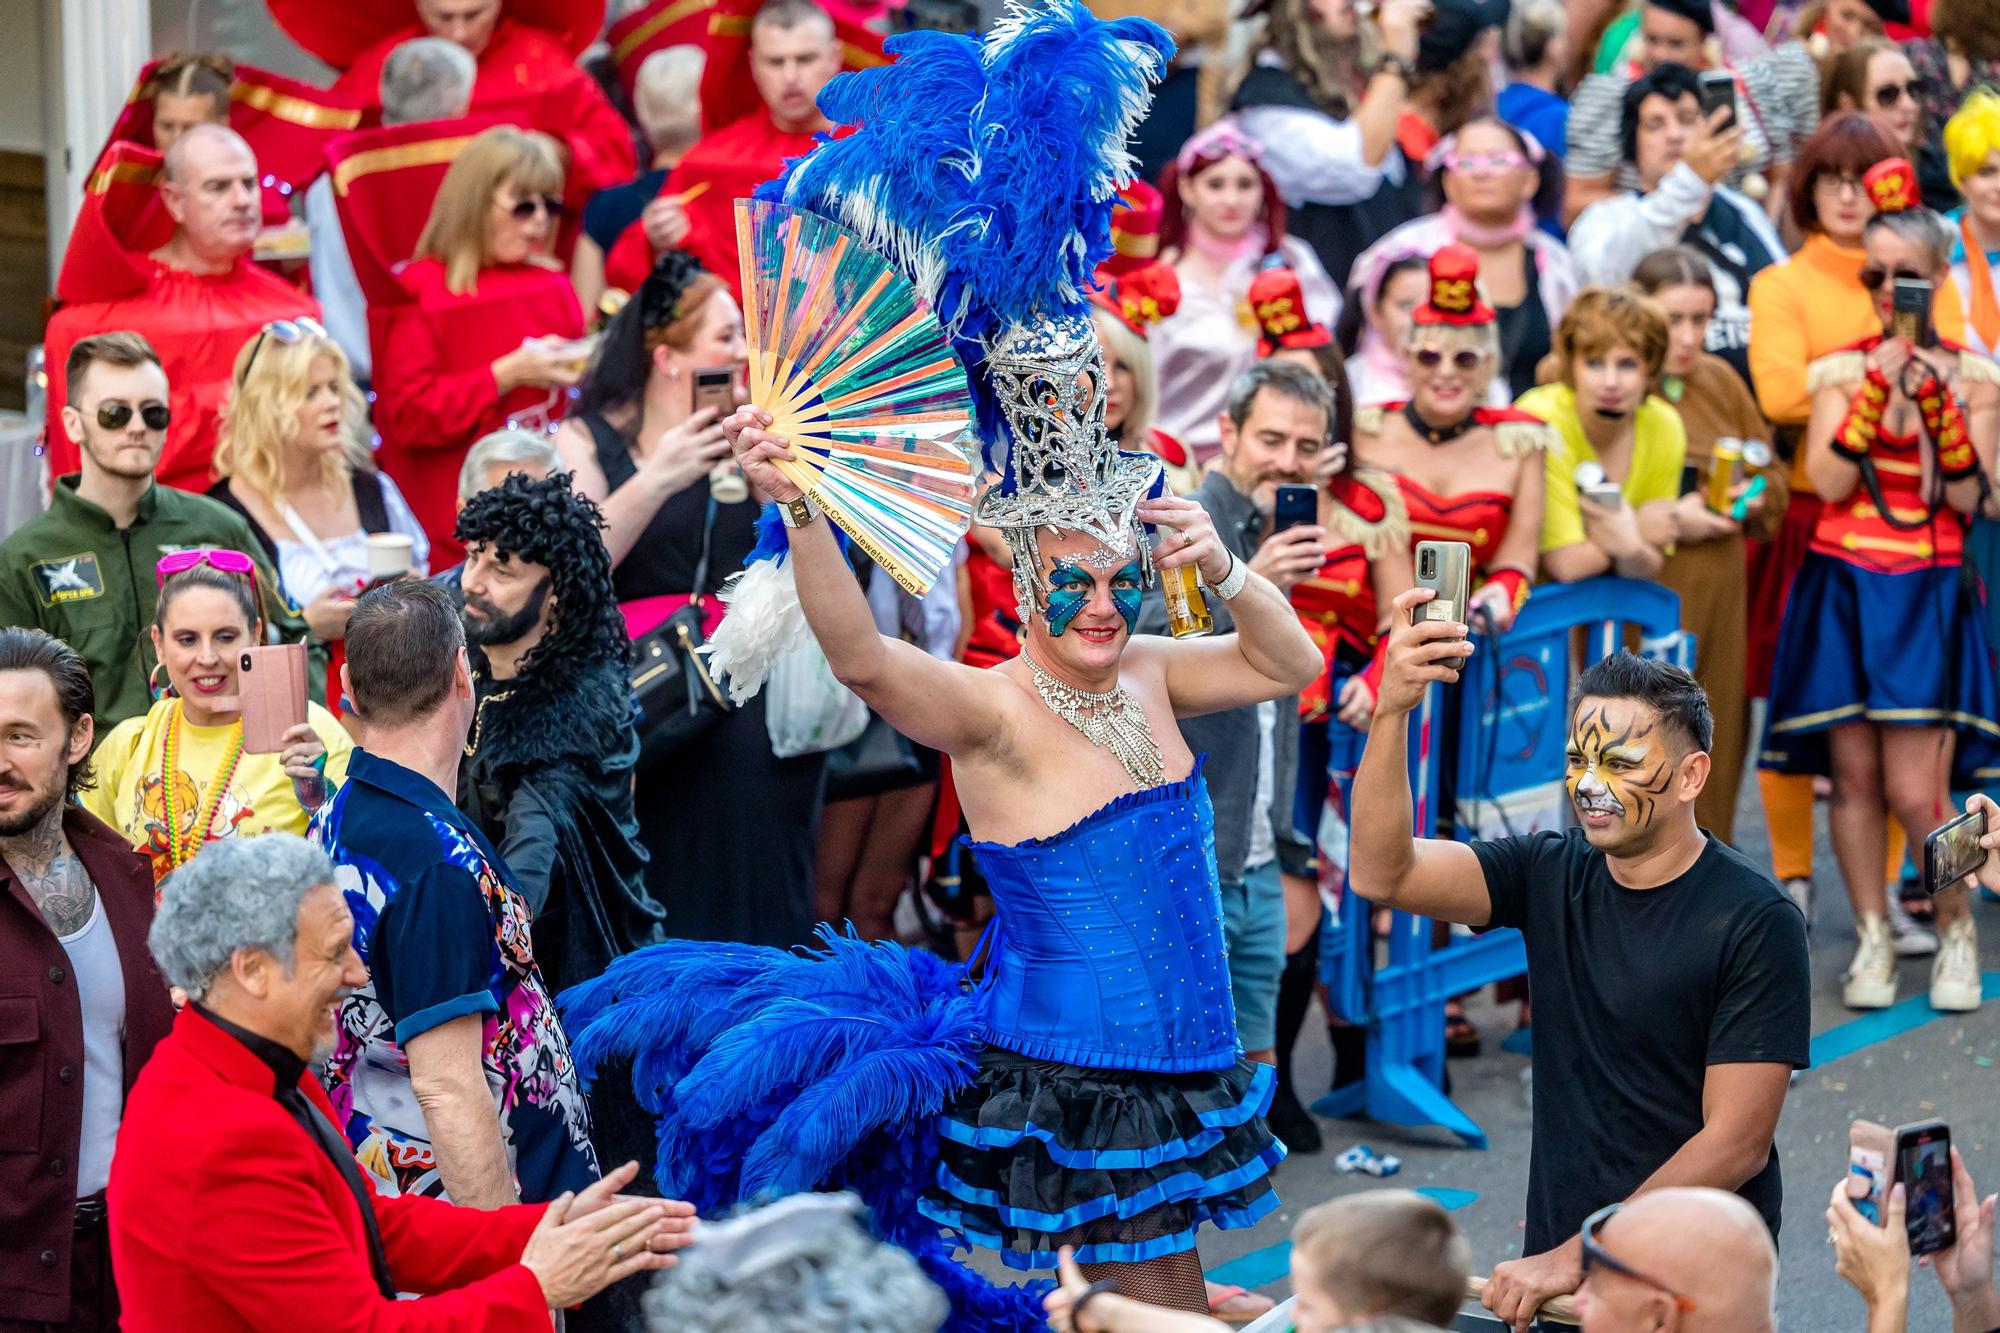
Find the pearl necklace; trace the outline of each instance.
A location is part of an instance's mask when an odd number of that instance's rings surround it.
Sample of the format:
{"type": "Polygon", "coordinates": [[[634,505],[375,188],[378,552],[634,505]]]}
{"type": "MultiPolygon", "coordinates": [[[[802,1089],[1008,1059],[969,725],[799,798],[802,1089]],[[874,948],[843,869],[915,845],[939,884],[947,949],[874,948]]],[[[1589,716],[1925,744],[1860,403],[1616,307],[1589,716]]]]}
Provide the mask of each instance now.
{"type": "Polygon", "coordinates": [[[1152,733],[1142,705],[1122,684],[1105,693],[1088,692],[1059,680],[1024,652],[1040,698],[1049,710],[1081,733],[1093,746],[1109,751],[1119,762],[1136,787],[1143,790],[1159,786],[1164,782],[1163,753],[1152,733]]]}

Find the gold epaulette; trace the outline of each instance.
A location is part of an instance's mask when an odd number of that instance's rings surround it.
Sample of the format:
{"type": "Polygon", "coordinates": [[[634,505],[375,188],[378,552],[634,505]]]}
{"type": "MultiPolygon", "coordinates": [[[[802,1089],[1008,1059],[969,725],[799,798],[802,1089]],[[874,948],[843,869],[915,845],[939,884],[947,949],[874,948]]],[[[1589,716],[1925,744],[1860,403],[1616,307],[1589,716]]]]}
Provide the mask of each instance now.
{"type": "Polygon", "coordinates": [[[2000,364],[1996,364],[1992,359],[1969,349],[1961,349],[1959,353],[1959,377],[1961,383],[1973,383],[2000,384],[2000,364]]]}
{"type": "Polygon", "coordinates": [[[1373,435],[1380,433],[1383,417],[1383,410],[1379,404],[1357,407],[1353,412],[1353,429],[1373,435]]]}
{"type": "Polygon", "coordinates": [[[1553,448],[1556,442],[1553,428],[1543,422],[1501,422],[1494,427],[1497,451],[1503,458],[1518,458],[1553,448]]]}
{"type": "Polygon", "coordinates": [[[1852,349],[1828,354],[1816,359],[1809,364],[1806,378],[1808,391],[1815,393],[1824,388],[1854,384],[1865,378],[1867,371],[1867,354],[1859,350],[1852,349]]]}
{"type": "Polygon", "coordinates": [[[1337,500],[1330,507],[1329,527],[1340,537],[1361,547],[1370,560],[1379,558],[1391,551],[1407,547],[1409,540],[1409,519],[1400,488],[1388,473],[1365,465],[1357,465],[1350,479],[1374,495],[1383,504],[1383,517],[1372,522],[1337,500]]]}

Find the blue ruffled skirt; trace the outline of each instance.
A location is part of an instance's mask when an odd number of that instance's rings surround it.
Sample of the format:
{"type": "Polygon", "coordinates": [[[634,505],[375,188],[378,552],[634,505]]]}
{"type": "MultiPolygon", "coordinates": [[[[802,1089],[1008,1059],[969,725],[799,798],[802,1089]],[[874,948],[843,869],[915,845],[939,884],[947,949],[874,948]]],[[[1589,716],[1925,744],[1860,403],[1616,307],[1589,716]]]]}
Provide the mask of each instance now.
{"type": "Polygon", "coordinates": [[[1956,730],[1953,788],[1978,788],[2000,777],[2000,697],[1977,579],[1957,564],[1892,574],[1869,570],[1814,551],[1807,556],[1787,602],[1770,691],[1770,717],[1761,758],[1762,767],[1786,772],[1831,773],[1827,732],[1834,726],[1855,722],[1914,727],[1950,726],[1956,730]]]}
{"type": "Polygon", "coordinates": [[[1075,1246],[1080,1263],[1140,1262],[1190,1250],[1204,1221],[1226,1229],[1253,1226],[1278,1204],[1268,1176],[1286,1152],[1263,1123],[1276,1080],[1274,1068],[1238,1059],[1232,1067],[1203,1073],[1161,1074],[1087,1068],[1031,1059],[996,1047],[986,1048],[974,1083],[956,1096],[938,1122],[941,1158],[936,1183],[918,1203],[922,1214],[979,1246],[999,1251],[1003,1263],[1017,1269],[1053,1268],[1061,1245],[1075,1246]]]}

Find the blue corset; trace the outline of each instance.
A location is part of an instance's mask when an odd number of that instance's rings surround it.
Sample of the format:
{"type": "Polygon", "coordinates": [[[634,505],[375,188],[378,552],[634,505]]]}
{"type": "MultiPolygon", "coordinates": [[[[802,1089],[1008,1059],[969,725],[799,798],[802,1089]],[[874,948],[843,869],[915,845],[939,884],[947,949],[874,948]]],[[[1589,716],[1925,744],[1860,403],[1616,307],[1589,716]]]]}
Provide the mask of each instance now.
{"type": "Polygon", "coordinates": [[[1186,780],[1127,795],[1087,816],[1060,834],[1019,844],[970,843],[995,904],[984,1040],[1021,1055],[1087,1067],[1182,1073],[1231,1067],[1239,1052],[1227,969],[1214,848],[1214,814],[1198,765],[1186,780]]]}

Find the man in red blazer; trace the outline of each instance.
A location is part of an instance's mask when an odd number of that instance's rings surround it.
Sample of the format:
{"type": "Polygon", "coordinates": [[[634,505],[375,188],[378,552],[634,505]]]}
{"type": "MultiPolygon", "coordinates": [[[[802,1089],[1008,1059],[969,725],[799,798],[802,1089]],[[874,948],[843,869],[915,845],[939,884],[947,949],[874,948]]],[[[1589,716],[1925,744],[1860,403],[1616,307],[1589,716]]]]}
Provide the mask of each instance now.
{"type": "Polygon", "coordinates": [[[298,837],[272,834],[212,844],[167,880],[149,943],[164,975],[191,998],[133,1087],[110,1172],[110,1238],[126,1333],[206,1333],[282,1329],[546,1333],[551,1315],[635,1273],[667,1267],[692,1235],[691,1205],[616,1195],[637,1169],[631,1164],[546,1206],[518,1205],[485,1212],[422,1197],[378,1198],[355,1164],[311,1066],[331,1052],[340,1002],[368,977],[352,944],[354,924],[323,852],[298,837]]]}

